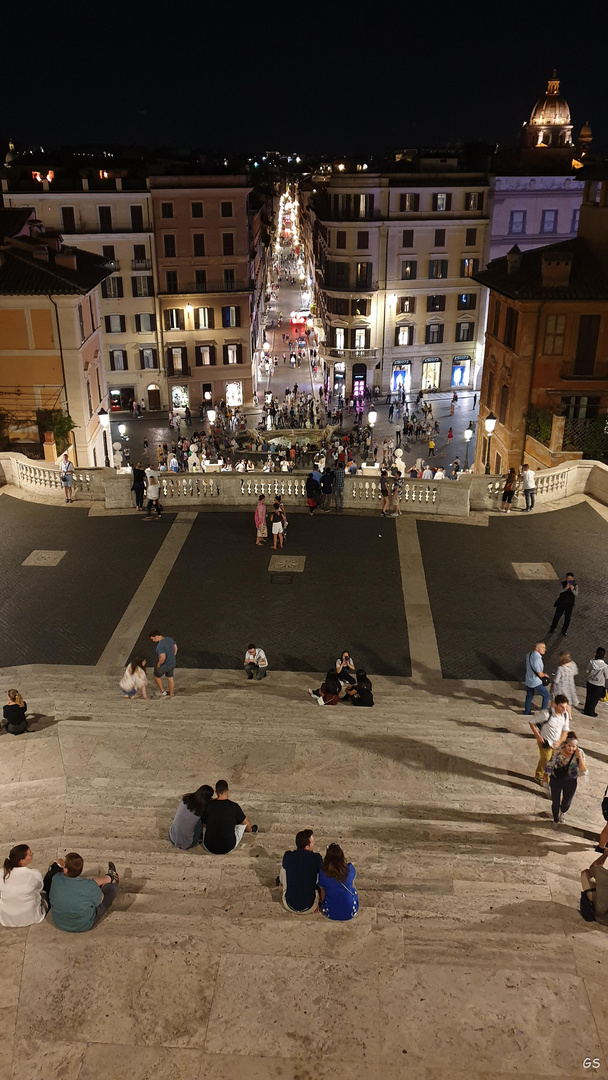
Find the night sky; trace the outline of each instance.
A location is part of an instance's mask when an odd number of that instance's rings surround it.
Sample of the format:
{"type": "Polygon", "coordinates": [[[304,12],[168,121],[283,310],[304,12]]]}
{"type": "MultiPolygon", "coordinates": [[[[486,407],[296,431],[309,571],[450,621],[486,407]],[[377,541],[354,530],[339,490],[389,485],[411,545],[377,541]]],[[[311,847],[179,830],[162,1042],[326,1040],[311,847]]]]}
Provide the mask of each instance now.
{"type": "Polygon", "coordinates": [[[479,140],[512,145],[555,66],[577,130],[589,119],[596,145],[608,143],[605,47],[608,33],[608,14],[603,3],[584,8],[563,0],[521,0],[510,4],[472,0],[368,3],[338,2],[283,4],[174,0],[170,3],[107,0],[99,4],[57,0],[47,5],[5,5],[2,22],[3,54],[0,70],[0,138],[14,137],[18,145],[108,141],[254,153],[270,148],[301,153],[343,153],[479,140]]]}

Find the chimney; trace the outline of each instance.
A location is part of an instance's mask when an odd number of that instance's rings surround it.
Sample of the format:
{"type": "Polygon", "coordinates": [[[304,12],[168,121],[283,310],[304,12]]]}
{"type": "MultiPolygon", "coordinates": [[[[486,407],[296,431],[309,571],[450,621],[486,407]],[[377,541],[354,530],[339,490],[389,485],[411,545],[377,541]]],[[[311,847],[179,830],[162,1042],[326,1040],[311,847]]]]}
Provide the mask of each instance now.
{"type": "Polygon", "coordinates": [[[47,245],[43,244],[39,244],[34,246],[32,250],[32,254],[33,258],[39,261],[49,262],[49,249],[47,245]]]}
{"type": "Polygon", "coordinates": [[[55,256],[55,265],[73,270],[77,270],[77,249],[70,247],[63,247],[55,256]]]}
{"type": "Polygon", "coordinates": [[[507,253],[507,271],[509,275],[517,273],[521,270],[522,254],[517,244],[516,243],[507,253]]]}
{"type": "Polygon", "coordinates": [[[544,287],[555,288],[567,288],[569,285],[572,262],[572,257],[570,253],[544,253],[542,256],[542,283],[544,287]]]}

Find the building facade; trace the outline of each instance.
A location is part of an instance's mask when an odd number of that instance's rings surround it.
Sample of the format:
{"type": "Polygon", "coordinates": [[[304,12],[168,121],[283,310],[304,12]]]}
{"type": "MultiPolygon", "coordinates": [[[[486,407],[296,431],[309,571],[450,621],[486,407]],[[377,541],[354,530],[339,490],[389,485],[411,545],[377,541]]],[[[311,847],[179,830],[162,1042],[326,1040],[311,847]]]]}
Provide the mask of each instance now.
{"type": "Polygon", "coordinates": [[[105,260],[83,250],[64,245],[59,234],[43,230],[28,210],[0,210],[0,384],[3,436],[14,449],[54,461],[56,439],[50,436],[63,430],[67,444],[69,433],[61,421],[69,414],[73,423],[70,452],[75,464],[81,467],[103,465],[111,462],[111,449],[99,419],[100,409],[108,408],[108,390],[102,352],[103,345],[97,288],[110,274],[105,260]],[[44,453],[46,443],[54,448],[51,453],[44,453]]]}
{"type": "Polygon", "coordinates": [[[99,299],[103,336],[103,357],[110,394],[110,412],[128,409],[135,398],[149,410],[157,410],[168,404],[169,396],[165,373],[161,362],[162,346],[158,324],[156,266],[150,194],[144,183],[119,176],[48,180],[20,174],[19,178],[2,180],[4,205],[11,207],[31,206],[46,228],[59,231],[67,244],[76,244],[108,260],[112,274],[101,284],[99,299]]]}
{"type": "Polygon", "coordinates": [[[484,320],[483,293],[473,276],[481,265],[487,226],[487,176],[460,172],[452,159],[431,173],[421,160],[419,172],[409,174],[360,172],[342,163],[314,177],[308,216],[314,234],[317,311],[325,341],[322,353],[328,388],[356,398],[377,385],[381,391],[476,388],[481,363],[484,320]]]}
{"type": "Polygon", "coordinates": [[[503,473],[511,466],[518,468],[525,460],[539,467],[558,464],[567,459],[596,454],[603,443],[608,401],[608,197],[605,181],[586,180],[577,238],[522,253],[516,245],[506,256],[493,261],[476,278],[490,289],[484,368],[480,396],[480,427],[491,412],[497,418],[494,433],[477,440],[475,471],[483,471],[488,463],[491,473],[503,473]]]}

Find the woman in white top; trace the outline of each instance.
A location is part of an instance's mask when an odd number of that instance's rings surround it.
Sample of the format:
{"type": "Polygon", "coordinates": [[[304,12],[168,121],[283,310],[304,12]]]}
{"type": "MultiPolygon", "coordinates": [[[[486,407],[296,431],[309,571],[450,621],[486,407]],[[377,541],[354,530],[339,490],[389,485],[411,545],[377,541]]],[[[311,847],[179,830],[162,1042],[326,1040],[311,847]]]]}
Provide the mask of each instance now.
{"type": "Polygon", "coordinates": [[[577,665],[572,660],[569,652],[562,652],[559,656],[559,663],[553,679],[552,694],[553,698],[558,693],[566,696],[570,705],[579,707],[579,700],[575,682],[575,678],[578,673],[577,665]]]}
{"type": "Polygon", "coordinates": [[[0,925],[7,927],[17,927],[28,926],[43,921],[47,913],[49,905],[42,893],[43,887],[43,878],[40,872],[29,867],[34,854],[27,844],[19,844],[12,848],[4,863],[3,875],[0,884],[0,925]]]}
{"type": "Polygon", "coordinates": [[[121,690],[124,696],[132,700],[141,695],[142,699],[147,699],[147,678],[145,669],[146,663],[146,659],[137,655],[127,667],[120,683],[121,690]]]}

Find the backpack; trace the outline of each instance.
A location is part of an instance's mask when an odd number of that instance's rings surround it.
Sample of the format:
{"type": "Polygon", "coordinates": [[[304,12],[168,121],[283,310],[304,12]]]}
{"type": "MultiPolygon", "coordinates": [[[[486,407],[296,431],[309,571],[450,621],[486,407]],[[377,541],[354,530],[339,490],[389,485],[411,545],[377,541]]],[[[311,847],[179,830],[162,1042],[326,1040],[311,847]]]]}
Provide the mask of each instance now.
{"type": "Polygon", "coordinates": [[[588,891],[581,891],[579,910],[582,917],[586,922],[591,922],[596,921],[594,903],[590,897],[588,891]]]}

